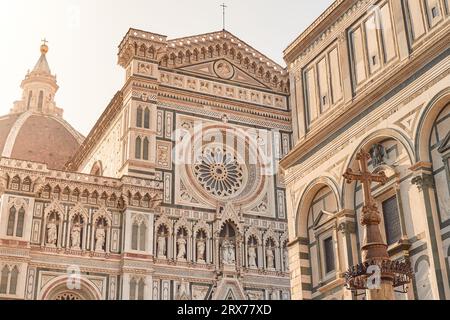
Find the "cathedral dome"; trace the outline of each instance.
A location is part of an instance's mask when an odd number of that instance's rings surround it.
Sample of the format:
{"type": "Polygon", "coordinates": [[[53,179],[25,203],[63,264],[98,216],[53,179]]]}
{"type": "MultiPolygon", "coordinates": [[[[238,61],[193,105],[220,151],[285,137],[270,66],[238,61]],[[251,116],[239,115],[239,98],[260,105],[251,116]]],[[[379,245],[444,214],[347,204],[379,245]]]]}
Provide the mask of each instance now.
{"type": "Polygon", "coordinates": [[[46,163],[50,169],[63,169],[64,165],[70,160],[81,144],[83,137],[77,132],[64,120],[56,116],[29,111],[21,114],[11,114],[0,118],[0,153],[2,157],[46,163]]]}
{"type": "Polygon", "coordinates": [[[37,162],[47,164],[50,169],[63,169],[65,165],[79,148],[84,138],[63,119],[63,110],[57,107],[54,98],[58,88],[56,77],[52,75],[47,60],[48,46],[44,43],[40,49],[41,55],[33,70],[27,74],[21,85],[23,91],[22,100],[15,102],[9,115],[0,117],[0,156],[4,157],[37,162]]]}

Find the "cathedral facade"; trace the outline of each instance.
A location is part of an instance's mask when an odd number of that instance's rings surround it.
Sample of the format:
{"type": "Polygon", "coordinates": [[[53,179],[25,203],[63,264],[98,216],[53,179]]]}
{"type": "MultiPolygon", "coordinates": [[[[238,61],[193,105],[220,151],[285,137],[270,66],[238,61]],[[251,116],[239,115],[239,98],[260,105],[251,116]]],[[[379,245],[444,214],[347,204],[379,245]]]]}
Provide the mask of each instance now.
{"type": "Polygon", "coordinates": [[[124,68],[125,80],[123,88],[116,94],[88,136],[84,138],[63,119],[63,109],[56,106],[54,98],[58,88],[46,58],[48,47],[42,44],[40,60],[22,83],[23,95],[7,115],[0,118],[0,299],[55,300],[126,300],[291,299],[287,247],[287,214],[284,179],[277,166],[278,160],[290,152],[292,131],[287,71],[227,31],[170,40],[165,36],[130,28],[119,47],[118,62],[124,68]]]}
{"type": "Polygon", "coordinates": [[[358,155],[362,150],[370,155],[368,169],[375,174],[383,172],[388,181],[383,185],[374,182],[369,190],[379,211],[380,231],[391,261],[405,261],[410,264],[413,277],[408,287],[396,287],[395,299],[450,299],[450,47],[450,2],[446,0],[337,0],[304,32],[285,50],[285,59],[289,67],[293,116],[293,149],[281,162],[286,177],[289,230],[289,263],[293,299],[364,299],[365,290],[351,292],[345,288],[347,270],[363,262],[362,256],[366,235],[362,226],[362,210],[366,199],[361,183],[344,180],[344,173],[358,171],[358,155]]]}

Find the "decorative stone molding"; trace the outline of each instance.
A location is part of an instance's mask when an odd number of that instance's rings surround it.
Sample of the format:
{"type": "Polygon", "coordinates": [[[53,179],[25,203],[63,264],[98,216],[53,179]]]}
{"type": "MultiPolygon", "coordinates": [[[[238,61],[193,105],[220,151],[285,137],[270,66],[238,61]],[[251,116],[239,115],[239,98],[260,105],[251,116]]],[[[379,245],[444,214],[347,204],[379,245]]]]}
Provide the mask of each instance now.
{"type": "Polygon", "coordinates": [[[435,184],[434,183],[434,179],[432,175],[426,174],[422,174],[415,176],[411,181],[411,183],[417,186],[419,190],[420,191],[424,191],[429,188],[434,188],[435,184]]]}

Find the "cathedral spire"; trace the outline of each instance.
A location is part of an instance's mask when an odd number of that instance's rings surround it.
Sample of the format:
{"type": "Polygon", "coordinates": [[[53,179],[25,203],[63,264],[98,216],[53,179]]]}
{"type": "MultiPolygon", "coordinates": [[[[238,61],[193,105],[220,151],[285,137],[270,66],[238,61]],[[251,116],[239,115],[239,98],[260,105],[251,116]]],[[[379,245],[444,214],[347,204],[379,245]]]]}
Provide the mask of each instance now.
{"type": "Polygon", "coordinates": [[[52,75],[46,56],[49,50],[48,41],[44,39],[40,47],[40,57],[31,72],[28,72],[21,84],[21,88],[23,89],[22,99],[14,103],[14,106],[10,113],[21,113],[29,111],[58,116],[63,116],[63,110],[57,107],[54,100],[55,94],[59,88],[56,80],[56,76],[52,75]]]}

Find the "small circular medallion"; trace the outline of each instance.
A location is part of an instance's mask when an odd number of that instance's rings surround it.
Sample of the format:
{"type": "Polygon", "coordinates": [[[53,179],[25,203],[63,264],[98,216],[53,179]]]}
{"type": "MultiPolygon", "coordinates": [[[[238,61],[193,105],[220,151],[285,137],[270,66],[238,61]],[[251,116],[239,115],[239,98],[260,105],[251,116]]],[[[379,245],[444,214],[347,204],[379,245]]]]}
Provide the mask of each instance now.
{"type": "Polygon", "coordinates": [[[228,62],[224,60],[218,60],[214,65],[214,70],[218,77],[222,78],[223,79],[231,79],[234,75],[235,71],[233,66],[228,62]]]}

